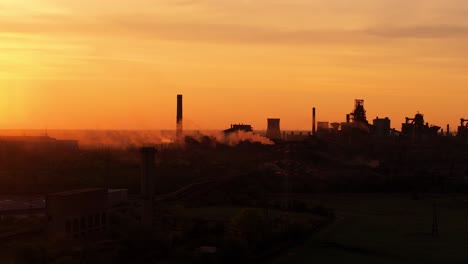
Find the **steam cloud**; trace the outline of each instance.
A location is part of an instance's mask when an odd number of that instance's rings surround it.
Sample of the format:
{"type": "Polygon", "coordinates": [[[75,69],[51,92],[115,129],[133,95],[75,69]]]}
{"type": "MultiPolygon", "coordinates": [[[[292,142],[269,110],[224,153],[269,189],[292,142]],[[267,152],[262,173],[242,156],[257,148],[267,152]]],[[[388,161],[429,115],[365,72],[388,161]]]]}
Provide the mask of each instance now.
{"type": "Polygon", "coordinates": [[[173,143],[174,141],[174,136],[169,133],[164,133],[161,131],[148,130],[148,131],[118,130],[86,130],[82,131],[78,130],[79,131],[50,131],[49,136],[59,139],[69,139],[78,140],[81,148],[100,148],[123,149],[131,147],[139,147],[147,145],[157,145],[173,143]]]}
{"type": "MultiPolygon", "coordinates": [[[[149,130],[143,131],[121,130],[49,130],[46,134],[51,137],[63,140],[78,140],[81,147],[86,149],[97,148],[125,149],[132,147],[139,147],[149,145],[168,145],[176,142],[176,135],[174,131],[163,131],[149,130]]],[[[194,141],[202,142],[205,137],[209,138],[213,143],[231,146],[235,146],[242,142],[260,143],[266,145],[272,145],[275,143],[267,138],[255,133],[240,131],[226,135],[222,132],[216,131],[185,131],[184,136],[190,136],[194,141]]],[[[29,131],[25,133],[24,131],[17,131],[18,133],[11,132],[7,134],[14,135],[39,136],[45,136],[44,131],[29,131]]]]}
{"type": "Polygon", "coordinates": [[[225,134],[222,132],[206,131],[202,131],[204,132],[199,132],[194,134],[190,133],[187,135],[200,142],[202,138],[206,136],[216,141],[216,143],[232,146],[235,146],[242,142],[259,143],[265,145],[274,145],[274,142],[267,138],[258,134],[251,132],[239,131],[229,134],[225,134]]]}

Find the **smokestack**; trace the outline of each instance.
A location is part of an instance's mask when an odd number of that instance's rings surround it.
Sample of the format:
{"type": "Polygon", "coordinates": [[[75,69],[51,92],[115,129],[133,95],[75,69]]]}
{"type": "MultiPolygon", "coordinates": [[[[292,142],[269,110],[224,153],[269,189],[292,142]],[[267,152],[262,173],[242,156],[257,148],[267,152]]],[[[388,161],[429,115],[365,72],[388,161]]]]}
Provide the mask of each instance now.
{"type": "Polygon", "coordinates": [[[451,125],[447,124],[447,129],[446,136],[449,137],[450,135],[450,126],[451,125]]]}
{"type": "Polygon", "coordinates": [[[140,149],[141,157],[141,188],[140,192],[142,197],[148,198],[152,198],[154,195],[155,185],[156,163],[155,165],[156,149],[153,147],[144,147],[140,149]]]}
{"type": "Polygon", "coordinates": [[[179,94],[178,96],[177,94],[177,114],[176,121],[177,123],[176,138],[179,143],[182,139],[183,133],[183,95],[179,94]]]}
{"type": "Polygon", "coordinates": [[[312,127],[312,135],[315,135],[316,133],[316,108],[314,107],[313,106],[312,113],[313,111],[312,116],[313,114],[312,119],[313,124],[312,127]]]}

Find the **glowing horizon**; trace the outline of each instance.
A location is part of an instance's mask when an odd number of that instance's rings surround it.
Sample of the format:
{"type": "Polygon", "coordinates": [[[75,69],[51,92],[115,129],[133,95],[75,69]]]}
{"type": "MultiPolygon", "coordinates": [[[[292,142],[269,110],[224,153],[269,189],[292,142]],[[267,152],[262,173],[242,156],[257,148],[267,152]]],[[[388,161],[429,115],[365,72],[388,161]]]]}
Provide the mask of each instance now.
{"type": "Polygon", "coordinates": [[[0,0],[0,129],[175,129],[176,94],[184,94],[185,129],[223,129],[234,123],[248,123],[258,130],[266,129],[266,118],[279,117],[285,130],[309,130],[311,126],[311,107],[317,107],[317,121],[341,122],[353,108],[355,98],[364,98],[369,122],[377,116],[391,118],[393,128],[399,129],[406,116],[412,117],[418,111],[424,114],[427,122],[444,127],[448,122],[454,131],[461,117],[467,117],[468,81],[468,2],[461,0],[417,0],[413,1],[389,0],[326,1],[322,0],[137,0],[133,1],[89,0],[0,0]]]}

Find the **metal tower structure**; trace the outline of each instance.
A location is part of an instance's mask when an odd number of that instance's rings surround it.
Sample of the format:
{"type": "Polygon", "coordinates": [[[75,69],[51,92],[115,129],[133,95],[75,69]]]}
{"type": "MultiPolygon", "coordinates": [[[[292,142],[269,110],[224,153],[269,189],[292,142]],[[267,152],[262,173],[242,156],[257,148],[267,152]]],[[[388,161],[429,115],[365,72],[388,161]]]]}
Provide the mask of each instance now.
{"type": "Polygon", "coordinates": [[[355,107],[353,112],[349,115],[353,117],[352,118],[353,122],[357,122],[368,123],[366,116],[366,111],[364,107],[364,100],[360,99],[356,99],[355,102],[355,107]]]}

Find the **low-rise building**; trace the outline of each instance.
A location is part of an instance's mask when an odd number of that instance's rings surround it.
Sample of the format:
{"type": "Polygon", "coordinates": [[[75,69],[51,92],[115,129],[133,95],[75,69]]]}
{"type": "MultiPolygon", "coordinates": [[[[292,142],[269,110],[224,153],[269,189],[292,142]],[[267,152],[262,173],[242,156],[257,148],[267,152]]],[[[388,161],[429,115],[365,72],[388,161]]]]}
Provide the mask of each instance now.
{"type": "Polygon", "coordinates": [[[108,199],[108,193],[106,189],[94,188],[87,188],[78,190],[63,192],[47,195],[46,202],[47,228],[47,232],[50,239],[55,240],[66,240],[81,239],[98,236],[106,229],[108,223],[107,219],[108,199]]]}

